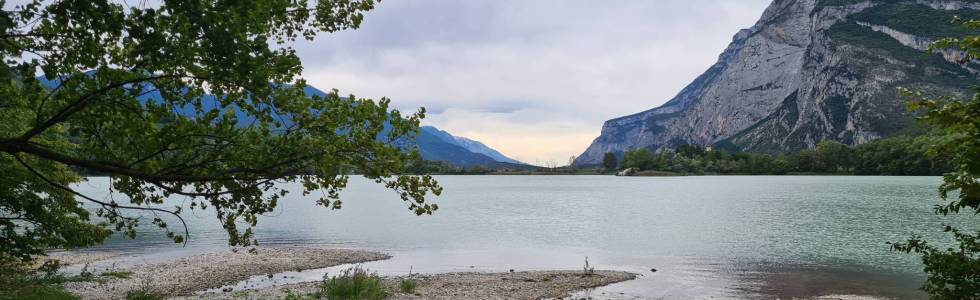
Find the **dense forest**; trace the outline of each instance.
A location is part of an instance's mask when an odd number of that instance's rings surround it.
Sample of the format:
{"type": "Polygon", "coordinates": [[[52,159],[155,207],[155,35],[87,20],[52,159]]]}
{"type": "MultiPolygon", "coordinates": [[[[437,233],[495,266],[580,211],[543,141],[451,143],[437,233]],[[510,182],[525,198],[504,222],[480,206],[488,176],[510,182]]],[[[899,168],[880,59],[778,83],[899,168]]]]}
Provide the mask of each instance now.
{"type": "Polygon", "coordinates": [[[951,169],[948,158],[932,154],[929,146],[934,144],[942,138],[927,134],[903,135],[879,140],[857,146],[850,146],[836,142],[824,141],[817,144],[815,148],[789,154],[768,154],[737,152],[728,152],[724,150],[685,145],[669,150],[654,152],[647,149],[640,149],[626,152],[621,160],[614,156],[616,160],[611,162],[607,159],[605,168],[620,170],[632,168],[641,171],[660,171],[684,174],[837,174],[872,175],[940,175],[951,169]]]}

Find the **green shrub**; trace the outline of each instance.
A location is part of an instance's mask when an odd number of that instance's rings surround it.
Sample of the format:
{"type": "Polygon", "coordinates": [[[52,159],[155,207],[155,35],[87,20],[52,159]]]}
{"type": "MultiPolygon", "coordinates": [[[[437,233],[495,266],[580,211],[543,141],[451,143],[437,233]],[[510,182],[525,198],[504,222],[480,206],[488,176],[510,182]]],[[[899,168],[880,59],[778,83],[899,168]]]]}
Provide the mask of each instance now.
{"type": "Polygon", "coordinates": [[[405,278],[400,281],[399,285],[401,292],[408,294],[414,294],[417,286],[417,282],[414,279],[410,278],[405,278]]]}
{"type": "Polygon", "coordinates": [[[285,293],[284,300],[299,300],[316,299],[312,297],[313,296],[302,294],[298,294],[286,288],[285,293]]]}
{"type": "Polygon", "coordinates": [[[374,274],[358,266],[341,271],[338,276],[327,278],[323,281],[318,292],[312,296],[319,299],[324,298],[334,300],[348,299],[365,300],[369,300],[384,299],[387,295],[381,278],[376,274],[374,274]]]}
{"type": "Polygon", "coordinates": [[[55,261],[47,262],[39,268],[34,269],[21,261],[8,258],[0,257],[0,300],[16,299],[33,300],[74,300],[79,298],[63,289],[62,284],[69,281],[81,281],[90,278],[85,278],[78,276],[67,277],[57,272],[60,265],[55,261]]]}
{"type": "MultiPolygon", "coordinates": [[[[0,288],[0,299],[21,300],[76,300],[80,298],[64,290],[60,285],[41,283],[34,281],[22,281],[14,283],[11,289],[4,288],[0,288]]],[[[7,284],[6,280],[3,284],[7,284]]]]}
{"type": "Polygon", "coordinates": [[[104,272],[99,276],[108,277],[113,277],[121,279],[127,279],[131,277],[132,273],[133,272],[127,271],[107,271],[109,272],[104,272]]]}
{"type": "Polygon", "coordinates": [[[152,286],[152,280],[148,277],[143,277],[139,279],[139,285],[136,289],[128,291],[126,295],[126,300],[162,300],[167,298],[164,294],[155,291],[152,286]]]}
{"type": "Polygon", "coordinates": [[[150,291],[146,289],[141,289],[137,290],[128,291],[126,295],[126,300],[163,300],[167,298],[164,295],[150,291]]]}

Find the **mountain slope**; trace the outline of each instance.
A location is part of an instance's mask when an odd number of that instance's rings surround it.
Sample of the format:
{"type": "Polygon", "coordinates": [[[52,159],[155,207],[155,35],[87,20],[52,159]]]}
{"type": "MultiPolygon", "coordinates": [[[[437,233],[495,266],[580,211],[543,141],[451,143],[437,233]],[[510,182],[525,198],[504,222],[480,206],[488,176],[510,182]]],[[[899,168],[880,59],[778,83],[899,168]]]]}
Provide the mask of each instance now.
{"type": "MultiPolygon", "coordinates": [[[[473,167],[478,166],[492,168],[521,168],[528,167],[526,164],[507,158],[494,149],[490,148],[479,142],[454,136],[433,126],[422,126],[414,143],[401,141],[399,146],[406,148],[417,148],[423,159],[433,161],[443,161],[458,167],[473,167]],[[471,147],[459,141],[461,138],[483,147],[471,147]]],[[[316,95],[323,96],[327,93],[309,85],[305,90],[309,96],[316,95]]]]}
{"type": "MultiPolygon", "coordinates": [[[[431,126],[424,126],[414,143],[401,141],[394,142],[402,148],[418,148],[423,159],[434,161],[443,161],[458,167],[470,167],[479,166],[491,168],[525,168],[530,166],[522,163],[507,161],[503,155],[479,142],[466,139],[465,140],[483,147],[477,151],[470,150],[457,142],[447,141],[444,135],[456,139],[465,139],[455,137],[448,133],[431,126]],[[506,160],[501,160],[494,156],[502,157],[506,160]],[[495,155],[487,155],[483,152],[491,153],[495,155]]],[[[201,102],[203,110],[212,110],[219,106],[218,100],[212,95],[204,95],[201,102]]],[[[146,93],[137,98],[141,101],[163,101],[163,97],[159,92],[146,93]]],[[[326,96],[327,93],[313,86],[307,86],[304,90],[307,96],[326,96]]],[[[176,109],[175,113],[183,115],[192,115],[196,113],[195,109],[191,104],[176,109]]],[[[253,120],[248,114],[240,113],[239,117],[238,126],[250,126],[253,120]]],[[[54,89],[60,85],[59,80],[48,80],[40,77],[41,84],[50,89],[54,89]]]]}
{"type": "Polygon", "coordinates": [[[404,145],[404,147],[418,149],[423,159],[433,161],[443,161],[457,167],[477,167],[475,166],[490,168],[518,168],[522,169],[530,166],[521,163],[500,162],[486,155],[473,152],[459,145],[446,141],[440,135],[433,134],[431,130],[421,130],[417,136],[413,145],[404,145]]]}
{"type": "Polygon", "coordinates": [[[931,54],[924,51],[930,42],[940,37],[964,35],[964,31],[949,22],[956,15],[967,18],[980,16],[978,1],[926,1],[775,0],[753,27],[739,31],[715,64],[673,98],[660,107],[605,122],[601,134],[577,160],[576,165],[597,165],[606,152],[620,153],[629,149],[646,148],[657,150],[689,144],[759,152],[782,152],[814,147],[821,140],[833,140],[851,144],[859,144],[891,135],[914,122],[896,88],[907,87],[934,93],[965,95],[977,81],[976,70],[980,69],[974,61],[958,66],[962,54],[952,50],[931,54]]]}
{"type": "Polygon", "coordinates": [[[467,138],[455,136],[447,132],[432,126],[422,126],[420,131],[425,131],[440,138],[445,142],[457,145],[466,149],[471,152],[485,155],[495,160],[495,161],[516,164],[524,164],[524,163],[508,157],[496,150],[489,147],[481,142],[467,138]]]}

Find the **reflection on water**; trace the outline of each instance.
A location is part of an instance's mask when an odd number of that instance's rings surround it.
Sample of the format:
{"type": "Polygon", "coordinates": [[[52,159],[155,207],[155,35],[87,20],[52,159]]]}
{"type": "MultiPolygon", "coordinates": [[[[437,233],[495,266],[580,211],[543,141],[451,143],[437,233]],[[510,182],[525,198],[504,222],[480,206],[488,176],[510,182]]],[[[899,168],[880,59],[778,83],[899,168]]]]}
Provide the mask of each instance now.
{"type": "MultiPolygon", "coordinates": [[[[586,255],[598,268],[631,271],[641,275],[638,279],[585,292],[581,296],[616,299],[647,298],[785,298],[832,294],[870,294],[901,298],[922,298],[916,289],[922,278],[916,257],[890,251],[885,243],[903,239],[913,232],[932,234],[944,220],[930,214],[939,177],[880,177],[734,176],[706,177],[518,176],[439,176],[446,193],[434,200],[442,208],[433,216],[416,217],[408,212],[395,194],[367,181],[354,178],[343,195],[345,207],[339,211],[316,207],[297,193],[281,203],[275,215],[261,218],[255,235],[265,244],[367,249],[391,253],[395,258],[363,265],[384,275],[405,275],[411,270],[422,273],[554,269],[580,270],[586,255]]],[[[137,240],[115,238],[102,248],[133,253],[122,260],[144,262],[224,248],[225,235],[210,211],[187,215],[192,234],[188,249],[168,243],[160,233],[148,228],[137,240]]],[[[264,275],[236,288],[315,280],[338,268],[278,274],[271,281],[264,275]]],[[[105,179],[95,178],[81,186],[86,193],[105,196],[105,179]]],[[[169,201],[177,205],[185,200],[176,198],[169,201]]]]}

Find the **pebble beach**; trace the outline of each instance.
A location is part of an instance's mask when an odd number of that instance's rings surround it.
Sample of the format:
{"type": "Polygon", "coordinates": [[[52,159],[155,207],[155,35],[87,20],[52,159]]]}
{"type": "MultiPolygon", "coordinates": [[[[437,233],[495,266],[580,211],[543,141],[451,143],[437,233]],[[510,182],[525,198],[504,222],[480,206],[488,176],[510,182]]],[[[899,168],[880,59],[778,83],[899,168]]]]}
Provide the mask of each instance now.
{"type": "MultiPolygon", "coordinates": [[[[310,293],[316,290],[318,282],[303,282],[252,289],[204,292],[210,289],[237,282],[259,275],[271,276],[276,273],[324,268],[345,264],[353,264],[391,258],[386,254],[368,251],[351,250],[299,248],[257,248],[249,250],[220,251],[179,258],[167,262],[138,265],[114,270],[128,275],[119,277],[99,276],[97,280],[65,283],[66,290],[85,299],[123,299],[129,291],[146,290],[165,295],[171,299],[282,299],[290,292],[298,294],[310,293]]],[[[581,270],[568,271],[538,271],[491,273],[470,272],[462,273],[418,274],[382,278],[391,299],[536,299],[569,297],[573,292],[633,279],[637,274],[617,271],[597,271],[587,275],[581,270]],[[397,284],[406,277],[410,277],[419,284],[413,294],[400,293],[397,284]]],[[[88,262],[101,257],[89,255],[83,261],[88,262]]]]}
{"type": "Polygon", "coordinates": [[[294,248],[257,248],[251,251],[244,249],[233,251],[225,251],[202,254],[173,260],[168,262],[136,266],[113,271],[128,273],[127,278],[101,277],[99,281],[68,282],[65,286],[66,290],[85,299],[122,299],[131,290],[144,289],[170,296],[190,295],[195,292],[247,279],[251,276],[298,270],[321,268],[352,263],[357,263],[390,258],[385,254],[366,251],[350,250],[294,248]]]}

